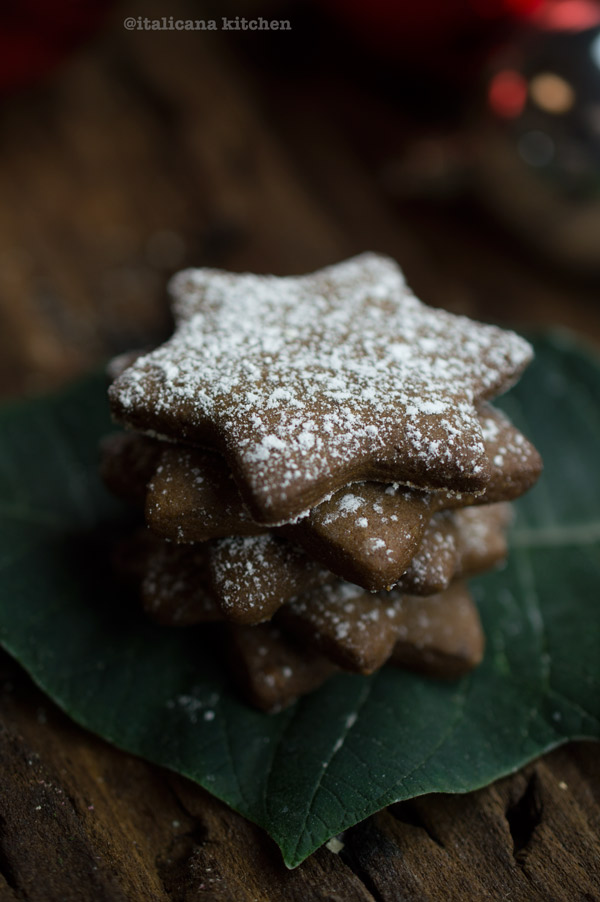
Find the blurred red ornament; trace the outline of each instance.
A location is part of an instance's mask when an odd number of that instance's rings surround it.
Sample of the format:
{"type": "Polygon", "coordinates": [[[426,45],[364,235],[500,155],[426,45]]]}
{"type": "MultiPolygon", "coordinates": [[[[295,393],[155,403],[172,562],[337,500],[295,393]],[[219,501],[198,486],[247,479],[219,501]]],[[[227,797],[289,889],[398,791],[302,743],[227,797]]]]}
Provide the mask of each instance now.
{"type": "Polygon", "coordinates": [[[5,93],[39,80],[58,65],[65,56],[97,30],[109,5],[109,0],[4,0],[0,7],[0,92],[5,93]]]}
{"type": "Polygon", "coordinates": [[[552,31],[576,32],[594,27],[600,23],[600,9],[597,0],[546,0],[536,12],[533,18],[535,26],[541,29],[552,31]]]}
{"type": "Polygon", "coordinates": [[[471,145],[475,151],[470,183],[487,207],[527,244],[537,247],[549,261],[597,278],[600,273],[600,3],[589,0],[548,0],[491,62],[484,77],[485,89],[474,111],[471,130],[471,145]]]}
{"type": "Polygon", "coordinates": [[[541,7],[543,0],[421,0],[417,3],[407,0],[322,0],[325,6],[375,50],[395,57],[399,62],[418,63],[421,68],[437,69],[444,65],[453,54],[464,53],[471,43],[484,36],[493,28],[529,17],[541,7]]]}
{"type": "Polygon", "coordinates": [[[514,118],[520,115],[526,103],[528,91],[528,86],[526,81],[520,73],[514,70],[508,69],[499,72],[492,78],[488,90],[488,98],[491,109],[499,116],[503,118],[514,118]]]}
{"type": "Polygon", "coordinates": [[[454,130],[435,128],[408,147],[403,157],[387,168],[384,180],[391,194],[404,201],[414,197],[476,199],[517,237],[522,247],[537,251],[545,266],[552,265],[600,281],[600,0],[544,0],[497,48],[464,94],[470,101],[454,130]]]}

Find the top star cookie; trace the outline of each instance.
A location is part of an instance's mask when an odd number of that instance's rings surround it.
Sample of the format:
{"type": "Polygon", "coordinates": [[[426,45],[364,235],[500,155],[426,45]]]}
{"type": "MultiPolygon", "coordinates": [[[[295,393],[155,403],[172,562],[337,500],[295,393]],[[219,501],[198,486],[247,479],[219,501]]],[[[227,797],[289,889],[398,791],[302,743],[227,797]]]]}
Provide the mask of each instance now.
{"type": "Polygon", "coordinates": [[[490,476],[475,404],[510,388],[531,357],[530,345],[516,334],[425,306],[407,288],[401,270],[391,259],[368,253],[305,276],[287,277],[229,273],[210,269],[187,270],[176,275],[170,284],[176,328],[171,339],[124,370],[109,389],[114,418],[146,433],[220,450],[226,457],[241,492],[257,521],[268,524],[287,523],[345,484],[363,480],[394,481],[424,489],[481,492],[490,476]]]}

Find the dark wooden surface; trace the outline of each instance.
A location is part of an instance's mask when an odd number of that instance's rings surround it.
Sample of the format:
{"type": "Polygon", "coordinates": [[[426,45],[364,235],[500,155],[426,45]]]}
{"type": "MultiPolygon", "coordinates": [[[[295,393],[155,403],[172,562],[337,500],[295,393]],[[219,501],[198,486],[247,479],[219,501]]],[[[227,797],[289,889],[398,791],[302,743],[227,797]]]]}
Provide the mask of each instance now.
{"type": "MultiPolygon", "coordinates": [[[[297,8],[293,39],[269,37],[124,31],[123,15],[211,15],[197,4],[176,3],[117,6],[100,35],[47,81],[4,101],[0,113],[0,389],[8,395],[55,387],[121,349],[155,343],[169,331],[163,286],[169,273],[189,263],[285,273],[306,271],[367,248],[390,253],[402,263],[414,288],[426,301],[490,320],[568,326],[600,342],[597,287],[577,281],[527,252],[469,205],[398,204],[386,191],[388,174],[400,161],[416,130],[364,71],[365,65],[331,27],[297,8]]],[[[432,796],[394,806],[345,833],[339,854],[325,847],[292,873],[283,868],[277,848],[263,834],[193,784],[118,751],[76,727],[35,689],[17,665],[1,658],[0,898],[10,900],[282,900],[600,900],[600,756],[596,744],[570,744],[492,787],[461,797],[432,796]]]]}

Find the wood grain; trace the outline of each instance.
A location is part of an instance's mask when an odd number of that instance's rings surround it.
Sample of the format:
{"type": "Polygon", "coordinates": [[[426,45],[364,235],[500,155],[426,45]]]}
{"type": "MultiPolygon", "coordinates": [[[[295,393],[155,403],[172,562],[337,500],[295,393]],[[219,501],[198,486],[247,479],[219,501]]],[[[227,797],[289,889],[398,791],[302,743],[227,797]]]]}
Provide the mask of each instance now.
{"type": "MultiPolygon", "coordinates": [[[[535,260],[472,205],[398,201],[389,189],[389,176],[419,129],[357,64],[356,53],[316,13],[294,6],[294,34],[285,48],[270,37],[123,31],[123,15],[210,16],[200,4],[179,2],[118,5],[98,38],[71,58],[50,79],[6,100],[0,113],[0,391],[11,394],[54,387],[122,349],[156,343],[170,328],[163,287],[170,272],[189,264],[290,273],[308,270],[370,247],[400,259],[416,291],[428,302],[491,320],[569,326],[600,342],[600,320],[594,287],[552,270],[546,261],[535,260]]],[[[3,657],[0,805],[0,899],[52,902],[56,900],[303,900],[461,900],[465,899],[600,900],[600,759],[595,744],[571,744],[489,788],[461,797],[431,796],[396,805],[345,833],[339,855],[324,847],[292,873],[284,868],[277,848],[263,833],[191,783],[118,751],[71,724],[7,657],[3,657]]]]}
{"type": "Polygon", "coordinates": [[[293,872],[286,869],[274,844],[259,830],[192,783],[119,751],[75,726],[34,687],[15,664],[4,655],[0,661],[2,678],[0,746],[3,774],[0,790],[0,882],[0,899],[53,900],[241,900],[325,900],[340,902],[449,899],[592,900],[599,899],[600,759],[592,743],[571,744],[490,787],[462,796],[432,795],[395,805],[344,833],[339,855],[324,847],[293,872]]]}

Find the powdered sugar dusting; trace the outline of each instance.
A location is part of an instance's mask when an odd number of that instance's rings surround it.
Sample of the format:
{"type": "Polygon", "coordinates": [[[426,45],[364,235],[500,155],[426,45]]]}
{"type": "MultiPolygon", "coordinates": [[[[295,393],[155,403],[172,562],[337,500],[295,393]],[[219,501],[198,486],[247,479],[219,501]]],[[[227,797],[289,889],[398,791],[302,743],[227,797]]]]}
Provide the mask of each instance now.
{"type": "Polygon", "coordinates": [[[339,485],[351,462],[377,459],[396,465],[398,479],[447,480],[484,476],[482,435],[472,404],[505,388],[530,358],[530,346],[514,334],[424,306],[409,292],[397,264],[386,258],[367,253],[309,276],[293,278],[230,274],[214,270],[189,270],[176,276],[172,283],[177,330],[171,341],[140,358],[119,377],[111,389],[114,410],[121,419],[153,429],[178,432],[175,437],[208,442],[216,431],[246,489],[267,514],[300,513],[308,486],[322,483],[324,493],[337,472],[339,485]]]}
{"type": "Polygon", "coordinates": [[[333,661],[348,669],[367,673],[381,666],[390,655],[396,641],[401,622],[403,602],[401,594],[396,592],[376,594],[365,593],[364,589],[340,580],[303,595],[281,610],[282,623],[287,627],[309,635],[312,641],[333,661]]]}
{"type": "Polygon", "coordinates": [[[230,619],[246,623],[258,623],[269,619],[279,607],[295,595],[323,582],[333,579],[333,575],[309,559],[303,550],[287,542],[268,534],[254,537],[232,537],[209,543],[207,550],[207,560],[212,590],[218,604],[225,615],[230,619]]]}
{"type": "Polygon", "coordinates": [[[432,517],[425,531],[417,553],[412,560],[408,569],[399,582],[400,587],[416,594],[432,594],[447,588],[458,569],[459,561],[456,540],[455,520],[452,514],[438,513],[432,517]]]}

